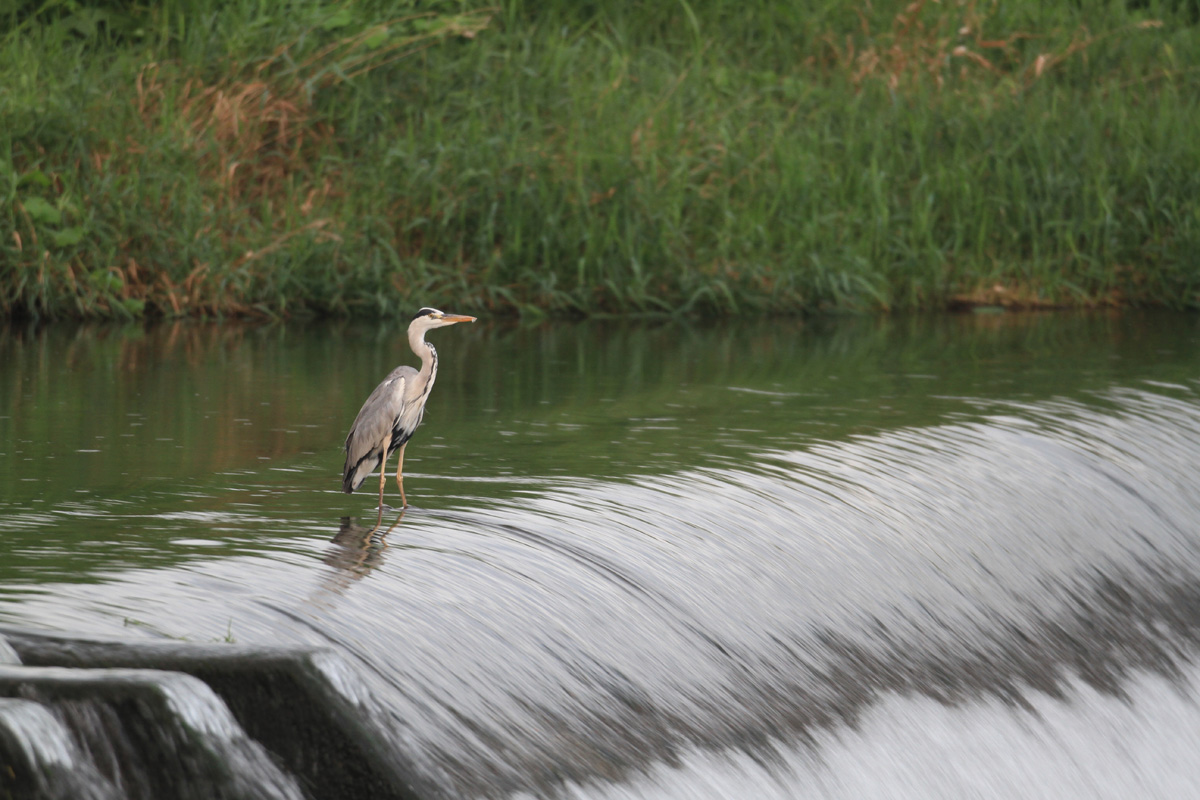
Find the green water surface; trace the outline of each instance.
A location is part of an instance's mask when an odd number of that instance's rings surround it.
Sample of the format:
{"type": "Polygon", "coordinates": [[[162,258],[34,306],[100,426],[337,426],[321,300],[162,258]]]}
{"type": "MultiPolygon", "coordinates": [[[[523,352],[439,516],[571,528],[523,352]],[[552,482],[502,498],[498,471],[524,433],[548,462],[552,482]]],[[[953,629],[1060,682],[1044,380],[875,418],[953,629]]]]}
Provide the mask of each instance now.
{"type": "MultiPolygon", "coordinates": [[[[1056,397],[1103,405],[1103,393],[1115,386],[1189,387],[1200,372],[1200,319],[1193,316],[1131,313],[1072,313],[801,321],[788,318],[745,323],[657,322],[546,323],[530,327],[490,320],[433,332],[442,365],[423,425],[407,450],[405,487],[411,504],[428,510],[514,504],[579,480],[605,480],[615,495],[644,476],[700,467],[754,469],[764,452],[976,417],[1056,397]]],[[[343,516],[372,517],[374,477],[354,496],[339,492],[343,438],[363,399],[394,365],[415,362],[400,325],[306,324],[257,325],[181,323],[139,327],[12,326],[0,329],[0,586],[10,588],[54,581],[88,581],[112,571],[289,547],[298,538],[333,535],[343,516]]],[[[394,482],[389,480],[387,502],[399,505],[394,482]]]]}

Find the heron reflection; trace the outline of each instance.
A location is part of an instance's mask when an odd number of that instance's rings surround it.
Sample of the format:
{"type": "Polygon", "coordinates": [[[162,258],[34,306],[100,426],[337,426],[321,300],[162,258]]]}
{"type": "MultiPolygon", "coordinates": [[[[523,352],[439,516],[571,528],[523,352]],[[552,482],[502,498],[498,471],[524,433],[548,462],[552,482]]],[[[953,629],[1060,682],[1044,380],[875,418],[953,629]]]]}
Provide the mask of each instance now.
{"type": "Polygon", "coordinates": [[[384,551],[388,548],[387,536],[399,526],[406,512],[402,509],[390,527],[382,531],[378,522],[370,526],[359,523],[356,518],[347,516],[341,518],[339,530],[331,540],[331,546],[321,559],[324,563],[336,569],[339,577],[339,588],[344,588],[351,582],[360,579],[382,564],[384,551]]]}

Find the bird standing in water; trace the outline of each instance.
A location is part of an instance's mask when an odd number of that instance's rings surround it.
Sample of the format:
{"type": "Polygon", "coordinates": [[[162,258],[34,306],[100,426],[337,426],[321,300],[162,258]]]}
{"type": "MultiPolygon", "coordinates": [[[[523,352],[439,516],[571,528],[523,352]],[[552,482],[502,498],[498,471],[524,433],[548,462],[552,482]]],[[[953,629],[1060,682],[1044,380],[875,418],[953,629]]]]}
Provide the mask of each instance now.
{"type": "Polygon", "coordinates": [[[476,317],[446,313],[432,308],[421,308],[408,326],[408,337],[411,348],[421,359],[421,369],[405,365],[396,368],[377,386],[362,406],[345,441],[346,458],[343,477],[343,492],[352,493],[378,467],[380,471],[379,510],[378,527],[382,519],[387,458],[395,451],[399,450],[396,478],[404,508],[408,506],[401,477],[406,444],[421,422],[428,397],[437,376],[438,360],[436,350],[424,338],[427,331],[461,322],[474,322],[476,317]]]}

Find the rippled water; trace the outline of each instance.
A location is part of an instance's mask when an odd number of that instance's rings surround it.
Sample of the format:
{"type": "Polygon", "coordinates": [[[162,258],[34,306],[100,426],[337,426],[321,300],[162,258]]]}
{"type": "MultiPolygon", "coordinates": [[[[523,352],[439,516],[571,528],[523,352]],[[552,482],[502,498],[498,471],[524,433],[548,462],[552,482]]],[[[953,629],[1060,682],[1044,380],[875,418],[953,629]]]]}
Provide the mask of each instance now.
{"type": "Polygon", "coordinates": [[[1200,626],[1200,400],[1196,395],[1200,324],[1194,317],[1123,315],[996,316],[741,325],[565,324],[524,328],[483,323],[432,333],[443,364],[425,422],[406,453],[406,490],[414,508],[388,512],[386,540],[366,536],[375,518],[371,493],[340,494],[340,443],[364,396],[394,364],[412,361],[399,328],[165,326],[157,328],[0,331],[0,621],[85,634],[333,645],[363,674],[398,753],[417,767],[431,796],[718,797],[1080,797],[1175,796],[1200,779],[1187,754],[1200,747],[1194,659],[1200,626]]]}

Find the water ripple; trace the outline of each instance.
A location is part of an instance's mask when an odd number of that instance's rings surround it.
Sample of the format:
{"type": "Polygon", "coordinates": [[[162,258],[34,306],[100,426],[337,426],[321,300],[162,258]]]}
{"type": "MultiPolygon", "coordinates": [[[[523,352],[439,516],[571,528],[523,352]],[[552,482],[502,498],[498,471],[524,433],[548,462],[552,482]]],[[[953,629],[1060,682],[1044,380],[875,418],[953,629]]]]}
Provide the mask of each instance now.
{"type": "MultiPolygon", "coordinates": [[[[334,538],[329,523],[310,523],[310,539],[262,541],[258,553],[195,559],[171,569],[118,571],[91,587],[65,586],[51,599],[28,596],[20,607],[26,622],[46,625],[66,606],[95,628],[136,612],[140,629],[172,636],[227,629],[238,639],[331,644],[360,668],[398,749],[425,766],[450,796],[548,795],[630,778],[707,753],[742,753],[756,761],[787,763],[801,750],[838,757],[836,738],[902,703],[1046,710],[1046,698],[1136,695],[1131,675],[1179,679],[1200,638],[1200,487],[1200,406],[1189,396],[1120,388],[1087,404],[1064,398],[992,409],[931,426],[911,427],[801,446],[765,448],[693,468],[605,480],[577,476],[531,480],[515,502],[463,495],[451,508],[390,514],[386,539],[370,535],[372,519],[344,519],[334,538]]],[[[818,788],[826,796],[851,796],[834,787],[818,788]]]]}

